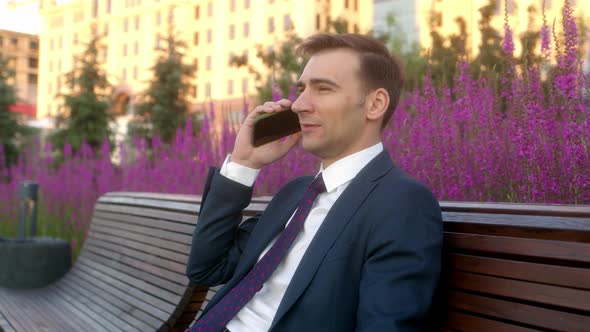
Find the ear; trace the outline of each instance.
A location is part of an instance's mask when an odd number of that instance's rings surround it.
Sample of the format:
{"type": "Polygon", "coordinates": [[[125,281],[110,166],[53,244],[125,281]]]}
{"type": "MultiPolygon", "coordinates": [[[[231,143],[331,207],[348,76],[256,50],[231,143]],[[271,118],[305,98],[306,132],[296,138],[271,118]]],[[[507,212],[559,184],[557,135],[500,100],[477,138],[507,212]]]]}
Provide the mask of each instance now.
{"type": "Polygon", "coordinates": [[[382,119],[388,107],[390,100],[388,92],[384,88],[380,88],[370,93],[367,99],[368,104],[367,119],[371,120],[375,120],[382,119]]]}

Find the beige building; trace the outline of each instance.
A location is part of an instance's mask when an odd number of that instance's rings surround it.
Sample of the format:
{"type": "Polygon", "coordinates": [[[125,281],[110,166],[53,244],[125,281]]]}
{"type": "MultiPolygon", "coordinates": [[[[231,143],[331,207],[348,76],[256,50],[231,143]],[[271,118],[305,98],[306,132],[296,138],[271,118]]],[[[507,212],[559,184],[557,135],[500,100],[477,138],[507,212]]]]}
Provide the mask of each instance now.
{"type": "MultiPolygon", "coordinates": [[[[433,12],[441,14],[442,19],[438,31],[444,35],[458,34],[459,30],[455,20],[459,16],[465,20],[468,37],[468,52],[472,57],[477,54],[481,37],[478,25],[481,16],[479,9],[488,4],[490,0],[374,0],[374,26],[376,31],[387,31],[387,14],[393,14],[398,24],[398,30],[409,43],[415,42],[427,51],[431,42],[429,19],[433,12]]],[[[503,35],[504,23],[504,13],[508,12],[508,22],[514,34],[515,48],[515,54],[519,55],[521,51],[520,38],[521,34],[529,29],[538,30],[543,22],[542,9],[544,3],[546,23],[552,29],[554,21],[558,34],[562,29],[562,10],[565,0],[494,0],[496,4],[495,16],[490,24],[503,35]],[[529,7],[535,8],[535,13],[529,14],[529,7]]],[[[590,24],[590,1],[568,0],[574,10],[574,16],[583,18],[590,24]]]]}
{"type": "Polygon", "coordinates": [[[203,109],[213,100],[224,112],[235,112],[241,110],[244,96],[252,96],[256,90],[252,75],[244,68],[240,69],[230,66],[229,61],[232,55],[247,54],[250,62],[257,65],[256,44],[272,47],[292,28],[298,36],[304,37],[324,28],[327,21],[343,17],[348,21],[351,29],[370,30],[372,25],[372,1],[348,0],[117,0],[81,0],[61,1],[41,0],[42,26],[40,36],[41,49],[39,99],[39,118],[56,116],[61,100],[55,96],[64,92],[65,86],[63,75],[72,69],[74,57],[82,52],[85,43],[89,40],[94,26],[97,33],[105,34],[103,55],[104,67],[112,84],[117,87],[114,97],[124,109],[127,99],[132,110],[134,98],[147,87],[146,81],[153,75],[150,70],[156,59],[155,48],[164,41],[159,36],[165,36],[171,24],[188,47],[185,61],[197,68],[192,90],[193,109],[203,109]]]}
{"type": "Polygon", "coordinates": [[[19,104],[25,104],[36,105],[37,99],[37,89],[39,60],[39,45],[38,36],[34,35],[11,31],[4,30],[0,30],[0,52],[4,58],[9,58],[9,67],[15,71],[15,76],[10,83],[14,84],[19,104]]]}

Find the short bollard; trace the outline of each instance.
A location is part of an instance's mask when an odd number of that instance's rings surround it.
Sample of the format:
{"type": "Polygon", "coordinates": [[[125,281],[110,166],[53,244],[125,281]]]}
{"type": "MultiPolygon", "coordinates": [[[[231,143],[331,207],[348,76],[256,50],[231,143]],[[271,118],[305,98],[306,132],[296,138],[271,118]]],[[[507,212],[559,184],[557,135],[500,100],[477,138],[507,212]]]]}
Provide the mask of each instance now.
{"type": "Polygon", "coordinates": [[[62,277],[70,269],[72,258],[71,247],[68,241],[59,238],[37,237],[38,184],[31,181],[25,181],[20,184],[19,191],[19,225],[17,237],[13,238],[6,238],[0,237],[0,287],[29,289],[47,286],[62,277]],[[29,235],[26,234],[27,224],[29,228],[29,235]]]}
{"type": "Polygon", "coordinates": [[[26,225],[28,219],[30,229],[29,236],[33,238],[36,234],[37,218],[38,188],[38,184],[36,182],[28,181],[24,181],[20,183],[19,192],[19,227],[18,238],[22,240],[26,237],[26,225]]]}

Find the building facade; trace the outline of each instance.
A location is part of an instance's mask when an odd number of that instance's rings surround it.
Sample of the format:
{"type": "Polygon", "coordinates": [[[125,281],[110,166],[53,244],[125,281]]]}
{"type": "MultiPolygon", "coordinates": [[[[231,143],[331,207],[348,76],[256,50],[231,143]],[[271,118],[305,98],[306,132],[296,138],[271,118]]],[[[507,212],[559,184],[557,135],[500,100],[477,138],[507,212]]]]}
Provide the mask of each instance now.
{"type": "MultiPolygon", "coordinates": [[[[460,33],[455,20],[458,16],[465,20],[468,39],[467,53],[471,56],[475,56],[478,51],[481,38],[478,23],[481,17],[479,9],[488,4],[490,0],[374,0],[374,26],[376,31],[386,31],[387,25],[387,15],[392,14],[395,18],[398,26],[394,32],[405,36],[409,43],[416,42],[426,51],[431,43],[430,28],[430,19],[433,13],[440,14],[441,19],[438,31],[444,36],[460,33]]],[[[529,29],[538,31],[543,23],[542,9],[544,4],[545,19],[551,29],[554,21],[558,34],[562,29],[562,11],[565,0],[494,0],[496,4],[495,15],[491,22],[491,26],[503,34],[505,13],[508,13],[508,22],[514,34],[515,46],[515,54],[519,55],[521,51],[521,46],[519,41],[520,35],[529,29]],[[534,11],[529,14],[529,7],[534,11]]],[[[586,22],[590,23],[590,1],[568,0],[574,9],[574,16],[583,18],[586,22]]]]}
{"type": "MultiPolygon", "coordinates": [[[[37,102],[38,71],[39,67],[39,41],[37,36],[23,33],[5,30],[0,30],[0,52],[3,58],[7,58],[9,66],[16,73],[9,83],[15,86],[17,98],[17,103],[23,106],[28,104],[27,109],[34,108],[37,102]]],[[[32,116],[28,110],[26,116],[32,116]]]]}
{"type": "Polygon", "coordinates": [[[57,115],[62,101],[55,97],[65,91],[64,74],[71,70],[77,54],[81,53],[94,32],[103,35],[103,66],[111,83],[116,87],[113,99],[126,106],[128,100],[131,110],[136,96],[146,89],[157,54],[155,50],[163,41],[170,26],[176,31],[178,37],[188,45],[185,61],[197,69],[192,83],[191,98],[195,109],[204,109],[211,101],[227,107],[218,107],[230,112],[242,109],[243,98],[252,96],[256,90],[252,75],[244,68],[235,68],[229,64],[231,56],[247,54],[249,62],[255,66],[260,65],[256,56],[256,44],[267,48],[274,47],[291,28],[299,37],[305,37],[325,28],[326,22],[340,18],[346,18],[352,30],[367,31],[372,28],[372,5],[371,1],[349,0],[118,0],[82,0],[60,1],[42,0],[40,9],[42,20],[40,39],[41,50],[39,96],[39,117],[51,117],[57,115]]]}

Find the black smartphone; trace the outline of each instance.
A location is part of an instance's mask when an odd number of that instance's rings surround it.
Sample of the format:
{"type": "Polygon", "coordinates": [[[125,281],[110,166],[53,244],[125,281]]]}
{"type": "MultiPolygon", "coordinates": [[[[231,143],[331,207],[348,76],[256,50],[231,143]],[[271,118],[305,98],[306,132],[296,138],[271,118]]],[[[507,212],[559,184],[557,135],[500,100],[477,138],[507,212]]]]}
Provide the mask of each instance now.
{"type": "Polygon", "coordinates": [[[297,114],[290,109],[278,112],[262,114],[258,116],[254,119],[253,146],[257,147],[270,142],[295,133],[301,130],[299,119],[297,114]]]}

